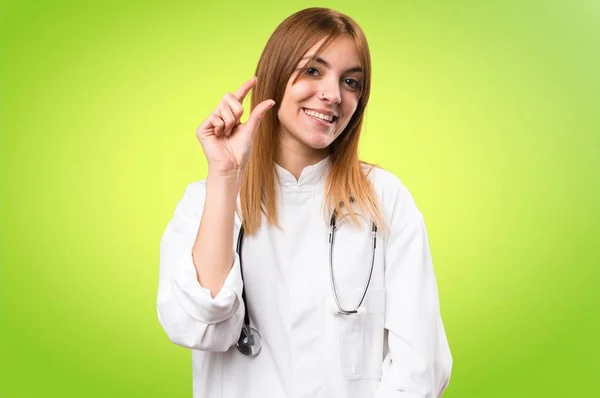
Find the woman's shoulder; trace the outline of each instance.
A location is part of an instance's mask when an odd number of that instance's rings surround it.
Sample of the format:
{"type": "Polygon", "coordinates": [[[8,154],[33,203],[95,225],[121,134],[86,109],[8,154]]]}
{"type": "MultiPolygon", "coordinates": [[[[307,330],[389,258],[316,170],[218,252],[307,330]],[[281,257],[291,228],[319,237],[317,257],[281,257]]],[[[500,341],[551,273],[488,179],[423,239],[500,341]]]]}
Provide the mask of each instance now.
{"type": "Polygon", "coordinates": [[[378,165],[363,162],[362,164],[366,175],[372,184],[376,192],[380,199],[386,213],[399,208],[408,213],[420,214],[420,213],[409,190],[404,184],[399,176],[393,172],[378,165]]]}
{"type": "Polygon", "coordinates": [[[180,190],[179,198],[177,202],[175,212],[189,216],[187,217],[201,216],[206,196],[206,179],[189,182],[183,186],[182,192],[180,190]]]}
{"type": "Polygon", "coordinates": [[[408,194],[408,190],[398,175],[378,165],[364,162],[361,162],[366,175],[373,185],[376,190],[380,191],[384,190],[399,193],[403,192],[408,194]]]}
{"type": "Polygon", "coordinates": [[[204,179],[188,182],[184,187],[181,199],[181,202],[186,203],[196,203],[203,202],[205,198],[206,192],[206,180],[204,179]]]}
{"type": "Polygon", "coordinates": [[[194,181],[193,181],[189,183],[186,187],[186,192],[190,194],[191,195],[204,195],[206,190],[206,179],[202,179],[194,181]]]}

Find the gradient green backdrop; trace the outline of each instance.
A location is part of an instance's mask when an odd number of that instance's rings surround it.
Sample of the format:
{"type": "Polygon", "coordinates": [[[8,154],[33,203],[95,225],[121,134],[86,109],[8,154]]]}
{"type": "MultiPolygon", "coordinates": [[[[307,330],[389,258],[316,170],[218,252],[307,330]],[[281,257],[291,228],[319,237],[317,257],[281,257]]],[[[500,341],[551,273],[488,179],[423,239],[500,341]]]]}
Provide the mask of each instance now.
{"type": "Polygon", "coordinates": [[[278,23],[294,11],[313,5],[330,6],[351,15],[362,25],[370,41],[374,66],[372,95],[360,155],[395,172],[411,190],[427,221],[437,274],[443,315],[455,362],[447,397],[598,397],[599,359],[600,171],[600,6],[598,1],[329,1],[318,4],[299,1],[145,1],[111,1],[3,1],[0,9],[1,93],[1,174],[0,397],[192,397],[190,351],[171,344],[158,324],[155,307],[160,237],[186,185],[205,176],[206,164],[194,131],[227,91],[232,91],[252,75],[264,43],[278,23]]]}

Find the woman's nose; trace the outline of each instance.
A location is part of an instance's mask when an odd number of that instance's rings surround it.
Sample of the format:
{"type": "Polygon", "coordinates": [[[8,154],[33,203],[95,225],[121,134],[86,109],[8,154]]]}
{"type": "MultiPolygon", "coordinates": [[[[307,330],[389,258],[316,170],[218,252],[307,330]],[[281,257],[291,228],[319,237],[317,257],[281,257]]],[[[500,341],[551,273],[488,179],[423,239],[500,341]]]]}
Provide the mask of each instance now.
{"type": "Polygon", "coordinates": [[[341,94],[339,85],[337,81],[335,82],[325,82],[320,86],[320,90],[319,97],[321,100],[336,104],[341,102],[341,94]]]}

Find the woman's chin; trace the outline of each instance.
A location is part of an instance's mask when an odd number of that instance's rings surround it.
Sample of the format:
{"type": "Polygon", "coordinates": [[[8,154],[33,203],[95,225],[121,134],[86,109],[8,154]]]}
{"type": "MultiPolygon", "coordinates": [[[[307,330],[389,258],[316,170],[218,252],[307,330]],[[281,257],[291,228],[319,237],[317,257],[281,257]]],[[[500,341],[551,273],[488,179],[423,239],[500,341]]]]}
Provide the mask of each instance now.
{"type": "Polygon", "coordinates": [[[322,134],[319,135],[317,135],[310,137],[306,137],[308,138],[304,140],[305,145],[315,150],[321,150],[325,149],[331,144],[331,140],[326,136],[322,134]]]}

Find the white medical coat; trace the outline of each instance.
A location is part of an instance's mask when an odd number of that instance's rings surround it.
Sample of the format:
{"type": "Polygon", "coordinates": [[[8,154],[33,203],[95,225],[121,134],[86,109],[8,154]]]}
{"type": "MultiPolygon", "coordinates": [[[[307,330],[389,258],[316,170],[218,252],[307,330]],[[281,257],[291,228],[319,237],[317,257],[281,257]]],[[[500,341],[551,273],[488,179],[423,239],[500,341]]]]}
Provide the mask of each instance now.
{"type": "MultiPolygon", "coordinates": [[[[160,249],[160,271],[157,304],[159,321],[173,343],[192,349],[193,398],[228,398],[373,397],[380,398],[439,397],[450,380],[452,359],[440,314],[437,288],[424,221],[409,192],[393,174],[376,167],[368,174],[381,201],[383,213],[390,225],[388,238],[378,232],[374,268],[369,289],[358,314],[338,315],[331,287],[329,271],[329,214],[323,213],[325,178],[329,170],[329,158],[322,161],[303,170],[298,180],[287,170],[275,164],[280,183],[277,190],[279,222],[283,230],[263,224],[256,236],[245,236],[242,253],[244,282],[240,274],[240,262],[235,250],[240,221],[236,215],[232,249],[234,256],[233,266],[220,292],[213,299],[209,290],[199,285],[192,257],[192,250],[202,214],[206,188],[205,180],[189,184],[162,237],[160,249]],[[244,304],[240,296],[244,285],[251,323],[263,337],[263,349],[257,357],[243,356],[236,347],[244,317],[244,304]]],[[[333,263],[339,298],[344,309],[353,309],[360,298],[369,270],[372,244],[370,222],[365,221],[363,228],[357,228],[338,218],[338,228],[335,237],[333,263]]]]}

